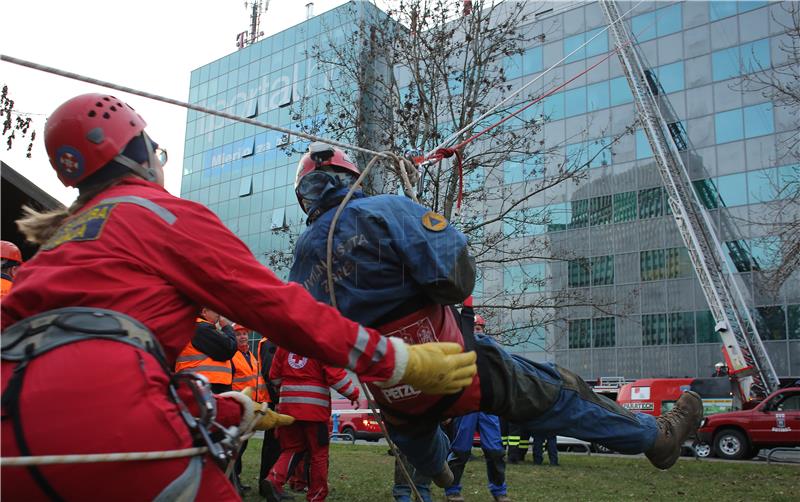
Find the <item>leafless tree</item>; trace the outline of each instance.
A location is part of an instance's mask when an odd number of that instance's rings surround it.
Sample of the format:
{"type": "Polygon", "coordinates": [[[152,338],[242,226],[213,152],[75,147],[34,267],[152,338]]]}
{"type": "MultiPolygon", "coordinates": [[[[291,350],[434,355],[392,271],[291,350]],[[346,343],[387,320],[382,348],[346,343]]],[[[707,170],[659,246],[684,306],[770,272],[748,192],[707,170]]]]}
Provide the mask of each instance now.
{"type": "Polygon", "coordinates": [[[800,269],[800,221],[797,217],[797,209],[800,205],[800,123],[800,5],[796,2],[780,2],[780,14],[773,13],[773,20],[783,28],[784,36],[780,38],[778,50],[781,55],[772,65],[761,61],[755,61],[755,71],[745,74],[732,83],[733,88],[746,92],[758,93],[771,101],[775,107],[783,108],[794,123],[793,130],[779,138],[777,163],[789,165],[783,169],[775,182],[778,201],[772,203],[768,225],[770,234],[777,237],[774,252],[779,258],[778,266],[770,275],[770,287],[776,290],[800,269]]]}
{"type": "MultiPolygon", "coordinates": [[[[342,38],[317,45],[309,50],[318,71],[327,76],[321,96],[303,99],[293,105],[294,118],[306,118],[306,130],[375,150],[431,152],[458,131],[445,146],[453,146],[479,133],[541,96],[534,92],[524,93],[481,120],[482,116],[522,84],[511,84],[509,61],[544,42],[549,32],[541,23],[532,24],[535,7],[529,3],[474,1],[470,12],[464,12],[464,2],[440,0],[404,0],[386,16],[370,11],[351,17],[362,21],[356,30],[342,38]]],[[[468,237],[486,292],[475,303],[477,310],[486,316],[494,329],[509,345],[535,341],[543,326],[561,319],[569,306],[591,305],[599,316],[617,311],[613,302],[591,299],[587,293],[563,287],[553,291],[549,264],[576,259],[570,252],[554,253],[544,229],[558,225],[558,216],[545,199],[552,188],[563,183],[578,183],[586,177],[588,168],[609,161],[618,137],[591,141],[585,131],[561,144],[546,144],[541,133],[549,118],[543,108],[530,108],[459,149],[464,183],[462,188],[456,156],[424,167],[419,200],[455,223],[468,237]],[[521,173],[515,183],[504,182],[505,164],[519,159],[521,173]],[[515,288],[500,287],[501,278],[514,269],[515,288]],[[585,145],[565,155],[565,143],[581,143],[585,145]],[[462,208],[458,208],[459,192],[462,196],[462,208]],[[536,263],[535,270],[524,267],[536,263]]],[[[377,170],[365,189],[374,193],[398,191],[399,179],[387,168],[377,170]]],[[[359,156],[361,166],[371,159],[359,156]]],[[[353,9],[365,8],[354,3],[353,9]]]]}

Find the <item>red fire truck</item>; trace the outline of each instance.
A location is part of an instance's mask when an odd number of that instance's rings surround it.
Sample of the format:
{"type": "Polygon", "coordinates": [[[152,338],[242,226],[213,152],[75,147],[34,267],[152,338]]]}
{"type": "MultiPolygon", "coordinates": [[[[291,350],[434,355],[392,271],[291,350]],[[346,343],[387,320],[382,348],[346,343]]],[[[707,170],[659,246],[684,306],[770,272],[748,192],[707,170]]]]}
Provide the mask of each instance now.
{"type": "Polygon", "coordinates": [[[331,432],[347,436],[348,435],[354,439],[362,439],[370,441],[376,441],[383,436],[380,427],[371,412],[366,400],[361,398],[358,402],[358,410],[348,399],[332,399],[332,415],[330,423],[331,432]]]}

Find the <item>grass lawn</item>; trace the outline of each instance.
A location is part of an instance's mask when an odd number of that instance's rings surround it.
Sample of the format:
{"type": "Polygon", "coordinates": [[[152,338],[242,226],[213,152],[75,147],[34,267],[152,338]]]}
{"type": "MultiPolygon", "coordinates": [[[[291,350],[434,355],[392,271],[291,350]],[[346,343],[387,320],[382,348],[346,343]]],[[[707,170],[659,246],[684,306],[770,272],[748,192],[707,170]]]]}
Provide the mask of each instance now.
{"type": "MultiPolygon", "coordinates": [[[[510,496],[514,502],[553,500],[575,501],[598,500],[685,500],[738,501],[768,500],[773,501],[800,501],[800,466],[724,462],[697,461],[693,459],[680,460],[670,471],[657,471],[642,457],[622,458],[597,455],[560,455],[561,467],[533,466],[529,454],[524,464],[507,466],[507,480],[510,496]]],[[[329,479],[330,488],[329,501],[353,502],[392,501],[391,492],[394,458],[387,455],[385,446],[334,444],[331,448],[329,479]]],[[[479,450],[473,450],[478,459],[468,463],[462,480],[463,494],[468,502],[492,501],[486,486],[485,464],[479,450]]],[[[261,441],[252,438],[245,455],[243,481],[254,488],[245,501],[263,500],[257,494],[261,441]]],[[[443,490],[433,486],[434,500],[444,500],[443,490]]],[[[295,501],[302,502],[306,497],[295,494],[295,501]]]]}

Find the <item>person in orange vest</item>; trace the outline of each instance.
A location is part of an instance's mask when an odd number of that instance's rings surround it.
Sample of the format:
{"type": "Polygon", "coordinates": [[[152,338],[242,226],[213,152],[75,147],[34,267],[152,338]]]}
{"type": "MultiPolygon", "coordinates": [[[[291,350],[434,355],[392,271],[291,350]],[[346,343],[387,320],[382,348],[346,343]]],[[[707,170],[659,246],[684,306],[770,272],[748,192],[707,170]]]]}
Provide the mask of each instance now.
{"type": "Polygon", "coordinates": [[[0,266],[1,270],[0,277],[0,300],[10,293],[17,270],[23,262],[20,250],[14,243],[3,240],[0,243],[0,266]]]}
{"type": "MultiPolygon", "coordinates": [[[[250,350],[249,338],[251,330],[240,324],[235,323],[233,329],[234,330],[238,349],[231,360],[233,367],[233,374],[232,389],[235,391],[242,391],[247,388],[256,389],[257,381],[257,372],[258,368],[256,359],[250,350]]],[[[241,479],[242,463],[242,458],[249,441],[244,441],[240,449],[239,454],[236,460],[232,481],[234,485],[239,491],[242,494],[250,490],[250,486],[242,483],[241,479]]]]}
{"type": "Polygon", "coordinates": [[[212,392],[216,394],[232,391],[233,375],[233,366],[232,359],[237,351],[237,346],[235,334],[228,321],[215,311],[207,307],[203,307],[196,321],[195,334],[190,343],[186,345],[176,360],[175,371],[179,373],[184,372],[191,372],[203,375],[209,380],[212,392]],[[216,328],[218,322],[221,329],[216,328]]]}
{"type": "Polygon", "coordinates": [[[306,497],[309,502],[325,501],[328,491],[328,426],[331,413],[330,387],[352,401],[358,401],[359,390],[355,382],[343,369],[327,366],[315,360],[291,352],[279,346],[275,354],[269,376],[273,383],[280,386],[278,410],[282,413],[291,413],[295,418],[295,423],[278,431],[278,437],[282,453],[266,478],[260,482],[268,502],[278,502],[288,498],[283,489],[289,475],[290,466],[300,456],[309,451],[309,485],[306,497]]]}

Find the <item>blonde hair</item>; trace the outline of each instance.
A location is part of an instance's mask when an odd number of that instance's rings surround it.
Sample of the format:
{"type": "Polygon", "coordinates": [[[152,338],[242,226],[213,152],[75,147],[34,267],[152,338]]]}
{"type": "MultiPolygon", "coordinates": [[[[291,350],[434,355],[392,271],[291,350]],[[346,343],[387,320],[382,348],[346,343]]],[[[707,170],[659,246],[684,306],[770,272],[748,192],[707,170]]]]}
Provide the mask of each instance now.
{"type": "Polygon", "coordinates": [[[50,211],[40,212],[33,208],[26,205],[22,207],[24,216],[16,221],[17,226],[29,242],[40,245],[46,243],[57,231],[63,225],[89,201],[100,193],[117,184],[127,175],[103,182],[81,191],[75,201],[67,208],[61,208],[50,211]]]}

